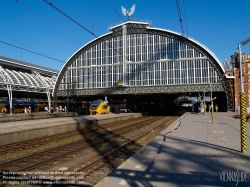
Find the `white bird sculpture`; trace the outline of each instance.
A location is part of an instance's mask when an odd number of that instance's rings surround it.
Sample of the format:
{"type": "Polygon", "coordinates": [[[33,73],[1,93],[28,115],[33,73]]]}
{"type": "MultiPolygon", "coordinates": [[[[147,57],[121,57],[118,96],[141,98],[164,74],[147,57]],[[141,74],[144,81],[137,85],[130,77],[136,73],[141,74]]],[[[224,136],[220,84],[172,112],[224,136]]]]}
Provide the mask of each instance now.
{"type": "Polygon", "coordinates": [[[130,20],[129,17],[134,13],[136,5],[134,4],[131,8],[130,10],[126,10],[123,6],[121,6],[121,10],[124,16],[126,16],[128,20],[130,20]]]}

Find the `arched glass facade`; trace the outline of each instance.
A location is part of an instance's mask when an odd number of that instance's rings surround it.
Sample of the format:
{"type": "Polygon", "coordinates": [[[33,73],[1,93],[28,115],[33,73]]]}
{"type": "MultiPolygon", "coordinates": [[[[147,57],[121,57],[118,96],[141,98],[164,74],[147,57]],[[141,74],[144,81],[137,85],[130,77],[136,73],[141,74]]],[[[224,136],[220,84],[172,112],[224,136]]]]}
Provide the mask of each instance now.
{"type": "Polygon", "coordinates": [[[77,96],[86,95],[128,94],[135,93],[159,93],[197,92],[212,90],[220,92],[226,92],[227,98],[229,98],[231,94],[227,91],[229,87],[226,82],[224,76],[225,71],[216,56],[207,48],[198,42],[192,39],[184,37],[181,35],[172,31],[150,28],[148,23],[127,21],[110,29],[111,32],[100,37],[90,42],[73,54],[61,70],[57,79],[54,89],[53,96],[79,95],[77,96]]]}
{"type": "MultiPolygon", "coordinates": [[[[219,76],[210,61],[200,52],[189,45],[175,39],[164,36],[152,34],[130,34],[126,36],[126,48],[127,53],[123,55],[123,37],[121,36],[115,37],[97,44],[81,54],[72,64],[68,69],[62,82],[63,83],[72,82],[75,89],[96,88],[104,88],[117,86],[117,81],[122,81],[125,86],[143,86],[166,85],[195,84],[202,84],[215,83],[219,80],[219,76]]],[[[61,84],[61,89],[66,89],[67,84],[61,84]]]]}

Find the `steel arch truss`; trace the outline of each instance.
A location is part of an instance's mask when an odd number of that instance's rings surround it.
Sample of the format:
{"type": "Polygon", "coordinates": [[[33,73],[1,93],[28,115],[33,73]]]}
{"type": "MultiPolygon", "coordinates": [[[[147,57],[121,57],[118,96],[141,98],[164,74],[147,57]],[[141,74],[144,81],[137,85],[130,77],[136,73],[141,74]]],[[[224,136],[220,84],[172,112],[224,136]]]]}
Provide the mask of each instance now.
{"type": "MultiPolygon", "coordinates": [[[[99,38],[88,44],[75,53],[64,66],[61,71],[57,78],[53,93],[54,99],[58,96],[66,96],[67,94],[72,95],[78,95],[113,94],[130,94],[139,93],[143,94],[148,93],[168,93],[191,92],[202,92],[210,89],[210,85],[206,84],[186,85],[169,85],[159,86],[125,87],[99,88],[86,89],[68,90],[59,90],[59,86],[69,67],[77,60],[79,56],[92,47],[102,42],[107,40],[118,36],[122,36],[121,30],[117,29],[113,29],[112,32],[99,38]]],[[[225,92],[227,100],[227,105],[228,110],[232,108],[232,98],[231,94],[230,87],[224,73],[223,68],[219,64],[219,62],[215,56],[211,51],[201,44],[191,39],[184,37],[177,33],[171,32],[166,30],[154,29],[148,27],[147,25],[143,27],[138,27],[137,24],[131,24],[123,23],[127,25],[127,34],[136,34],[140,33],[149,34],[154,34],[168,37],[182,42],[186,44],[195,49],[205,56],[210,62],[218,74],[220,78],[220,83],[212,84],[213,91],[225,92]]]]}

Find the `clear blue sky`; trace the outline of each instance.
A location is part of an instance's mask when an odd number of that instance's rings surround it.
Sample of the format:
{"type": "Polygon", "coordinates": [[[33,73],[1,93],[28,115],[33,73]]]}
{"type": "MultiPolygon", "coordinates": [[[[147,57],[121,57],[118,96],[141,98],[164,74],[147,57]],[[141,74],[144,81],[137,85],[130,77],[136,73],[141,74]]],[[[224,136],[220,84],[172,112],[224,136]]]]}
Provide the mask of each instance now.
{"type": "MultiPolygon", "coordinates": [[[[58,59],[66,62],[74,52],[75,52],[82,46],[94,39],[95,37],[65,17],[47,4],[42,0],[13,0],[0,0],[0,41],[4,42],[58,59]]],[[[205,45],[223,62],[225,57],[230,61],[230,57],[235,51],[238,43],[250,37],[250,0],[244,0],[235,1],[229,0],[179,0],[185,34],[205,45]],[[185,6],[185,17],[183,2],[185,6]]],[[[109,26],[113,25],[127,19],[121,14],[121,5],[128,9],[135,3],[137,7],[131,19],[151,20],[151,27],[172,30],[177,32],[181,32],[177,9],[175,0],[90,0],[47,0],[58,8],[70,16],[96,35],[100,36],[107,33],[109,26]]],[[[44,66],[60,70],[63,66],[63,62],[58,62],[35,54],[0,43],[0,55],[44,66]]],[[[242,48],[242,52],[250,53],[250,43],[242,48]]]]}

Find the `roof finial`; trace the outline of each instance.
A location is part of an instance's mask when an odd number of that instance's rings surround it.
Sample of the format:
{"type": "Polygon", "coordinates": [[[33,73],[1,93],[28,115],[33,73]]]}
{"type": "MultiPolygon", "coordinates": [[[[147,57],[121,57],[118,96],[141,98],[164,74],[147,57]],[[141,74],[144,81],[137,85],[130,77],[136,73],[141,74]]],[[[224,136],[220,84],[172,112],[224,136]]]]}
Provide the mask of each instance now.
{"type": "Polygon", "coordinates": [[[123,6],[121,6],[121,10],[123,14],[123,15],[127,17],[128,21],[130,20],[130,16],[134,13],[136,5],[134,4],[131,8],[130,10],[126,10],[123,6]]]}

